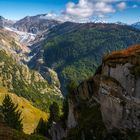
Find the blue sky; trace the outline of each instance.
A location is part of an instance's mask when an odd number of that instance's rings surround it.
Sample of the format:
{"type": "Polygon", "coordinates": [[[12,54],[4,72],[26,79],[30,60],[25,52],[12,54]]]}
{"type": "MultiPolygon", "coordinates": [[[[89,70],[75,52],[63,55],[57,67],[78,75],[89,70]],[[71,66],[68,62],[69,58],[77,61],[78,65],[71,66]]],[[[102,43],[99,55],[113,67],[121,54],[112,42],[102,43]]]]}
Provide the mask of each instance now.
{"type": "Polygon", "coordinates": [[[93,19],[93,20],[97,18],[108,22],[114,22],[119,21],[127,23],[132,23],[138,21],[140,21],[140,0],[123,0],[125,1],[117,0],[0,0],[0,15],[10,19],[18,20],[26,16],[30,16],[38,14],[51,13],[52,18],[55,17],[66,20],[79,21],[88,21],[93,19]]]}

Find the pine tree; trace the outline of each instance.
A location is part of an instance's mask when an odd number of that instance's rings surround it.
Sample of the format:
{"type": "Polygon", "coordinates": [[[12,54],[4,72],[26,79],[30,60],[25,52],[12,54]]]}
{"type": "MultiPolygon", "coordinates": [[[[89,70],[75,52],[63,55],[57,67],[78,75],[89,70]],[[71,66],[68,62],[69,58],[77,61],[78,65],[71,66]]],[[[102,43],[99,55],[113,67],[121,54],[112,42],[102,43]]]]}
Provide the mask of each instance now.
{"type": "Polygon", "coordinates": [[[46,136],[47,130],[47,122],[46,122],[41,118],[35,131],[35,133],[40,134],[44,136],[46,136]]]}
{"type": "Polygon", "coordinates": [[[17,130],[20,130],[21,131],[23,126],[22,124],[21,113],[18,109],[17,111],[18,105],[15,105],[12,101],[9,95],[6,95],[3,101],[2,106],[2,111],[4,115],[4,119],[8,126],[17,130]]]}

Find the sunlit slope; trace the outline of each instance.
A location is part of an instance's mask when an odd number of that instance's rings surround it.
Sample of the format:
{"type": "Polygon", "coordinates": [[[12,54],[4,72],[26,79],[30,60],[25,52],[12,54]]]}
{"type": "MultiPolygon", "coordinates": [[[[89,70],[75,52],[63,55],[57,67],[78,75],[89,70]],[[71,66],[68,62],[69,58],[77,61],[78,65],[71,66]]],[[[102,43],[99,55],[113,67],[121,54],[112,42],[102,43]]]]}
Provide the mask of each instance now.
{"type": "Polygon", "coordinates": [[[0,88],[0,105],[1,105],[4,98],[6,94],[9,94],[12,99],[13,102],[18,104],[20,106],[18,107],[21,112],[22,110],[23,126],[23,131],[28,134],[33,133],[35,128],[36,128],[40,118],[42,117],[45,120],[47,120],[48,116],[48,114],[38,109],[31,105],[31,103],[29,101],[22,97],[17,96],[16,94],[10,93],[4,88],[0,88]]]}

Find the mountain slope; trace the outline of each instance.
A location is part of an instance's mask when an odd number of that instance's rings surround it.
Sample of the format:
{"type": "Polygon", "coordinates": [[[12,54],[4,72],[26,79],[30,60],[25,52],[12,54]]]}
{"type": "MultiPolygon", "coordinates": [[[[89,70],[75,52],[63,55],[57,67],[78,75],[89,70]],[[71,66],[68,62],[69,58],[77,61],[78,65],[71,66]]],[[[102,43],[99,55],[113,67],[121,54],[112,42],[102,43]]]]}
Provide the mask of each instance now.
{"type": "Polygon", "coordinates": [[[23,126],[23,130],[26,134],[30,134],[34,132],[34,131],[37,126],[40,119],[41,118],[42,118],[47,121],[48,115],[47,113],[43,112],[31,105],[31,103],[29,101],[22,97],[18,97],[15,93],[8,93],[7,89],[1,87],[0,90],[0,105],[2,105],[2,102],[5,96],[6,95],[8,94],[11,98],[14,103],[19,105],[18,108],[22,113],[21,117],[24,119],[22,120],[23,126]]]}
{"type": "Polygon", "coordinates": [[[0,139],[3,140],[20,140],[18,139],[23,140],[48,140],[48,139],[42,136],[36,135],[32,135],[26,134],[22,132],[20,132],[9,127],[7,125],[4,120],[3,115],[1,111],[1,106],[0,108],[0,139]]]}
{"type": "Polygon", "coordinates": [[[35,106],[40,108],[41,109],[47,110],[49,106],[49,105],[52,101],[57,100],[57,101],[61,100],[61,93],[59,89],[60,88],[55,85],[51,84],[51,85],[45,80],[44,79],[38,72],[31,70],[25,65],[17,61],[8,54],[3,50],[0,50],[0,86],[4,86],[5,87],[10,91],[14,92],[15,93],[19,96],[21,96],[27,99],[32,102],[35,106]]]}
{"type": "Polygon", "coordinates": [[[42,14],[43,15],[29,16],[28,16],[16,22],[13,26],[15,28],[20,31],[33,33],[36,34],[42,32],[51,28],[54,26],[59,25],[57,24],[61,23],[55,20],[47,19],[45,17],[45,13],[44,15],[42,14]]]}
{"type": "Polygon", "coordinates": [[[66,23],[56,26],[53,28],[45,35],[46,39],[40,46],[41,46],[40,50],[33,59],[29,62],[29,66],[33,68],[37,69],[37,65],[36,64],[40,58],[41,59],[44,60],[43,66],[44,65],[54,69],[58,74],[62,86],[62,90],[65,90],[66,85],[68,81],[68,80],[72,80],[80,82],[81,81],[91,76],[95,71],[97,67],[101,64],[102,56],[115,50],[120,50],[126,48],[131,45],[135,44],[140,43],[140,31],[139,31],[135,29],[130,26],[113,24],[104,24],[98,23],[96,24],[92,23],[82,24],[66,22],[66,23]]]}
{"type": "Polygon", "coordinates": [[[49,106],[53,101],[55,101],[60,105],[62,102],[62,96],[61,94],[59,81],[57,77],[57,75],[53,70],[49,69],[46,73],[47,77],[49,77],[47,82],[37,71],[31,70],[29,69],[27,65],[26,65],[22,63],[26,61],[29,59],[27,54],[31,51],[30,50],[25,44],[26,38],[23,42],[21,38],[25,35],[16,30],[13,31],[10,26],[5,28],[0,28],[0,106],[2,103],[2,101],[5,95],[8,94],[10,95],[12,99],[15,104],[19,103],[19,108],[22,112],[23,122],[23,131],[28,134],[29,134],[33,133],[41,117],[45,120],[47,120],[49,114],[44,112],[48,112],[49,106]]]}

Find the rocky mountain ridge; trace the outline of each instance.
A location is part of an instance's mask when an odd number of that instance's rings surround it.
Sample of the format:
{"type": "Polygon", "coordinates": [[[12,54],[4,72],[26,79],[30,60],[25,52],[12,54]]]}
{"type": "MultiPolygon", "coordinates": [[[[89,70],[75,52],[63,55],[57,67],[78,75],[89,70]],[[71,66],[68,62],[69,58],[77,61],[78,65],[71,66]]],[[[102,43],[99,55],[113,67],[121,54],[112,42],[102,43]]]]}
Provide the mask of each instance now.
{"type": "Polygon", "coordinates": [[[16,22],[13,26],[15,28],[20,31],[27,32],[35,34],[46,31],[51,28],[61,23],[59,21],[45,18],[45,16],[43,13],[42,15],[30,16],[28,16],[16,22]]]}

